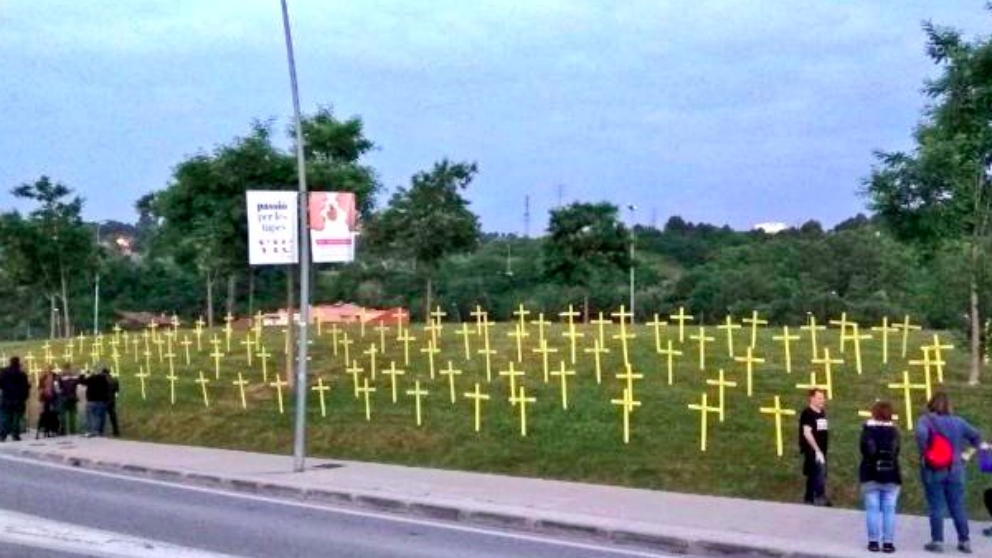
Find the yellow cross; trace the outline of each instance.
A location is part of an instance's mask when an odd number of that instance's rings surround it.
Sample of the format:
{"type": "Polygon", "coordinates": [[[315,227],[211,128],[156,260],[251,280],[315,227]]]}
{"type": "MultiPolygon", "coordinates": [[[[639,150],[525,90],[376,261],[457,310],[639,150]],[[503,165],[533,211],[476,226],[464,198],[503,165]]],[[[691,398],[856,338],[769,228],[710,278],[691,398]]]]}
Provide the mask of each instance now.
{"type": "Polygon", "coordinates": [[[220,376],[220,363],[221,359],[226,355],[217,348],[214,352],[209,355],[214,359],[215,373],[215,379],[219,380],[220,376]]]}
{"type": "Polygon", "coordinates": [[[279,374],[276,374],[276,380],[268,385],[275,388],[277,393],[277,397],[278,409],[280,414],[284,414],[284,410],[283,387],[288,386],[288,382],[279,374]]]}
{"type": "Polygon", "coordinates": [[[132,339],[132,340],[134,359],[135,357],[135,362],[138,362],[139,353],[138,351],[140,343],[140,341],[137,336],[132,339]]]}
{"type": "Polygon", "coordinates": [[[42,347],[44,353],[44,357],[46,364],[51,365],[53,361],[53,357],[51,349],[51,345],[50,341],[46,340],[42,347]]]}
{"type": "Polygon", "coordinates": [[[112,329],[113,332],[116,340],[120,341],[121,335],[122,331],[124,330],[120,327],[119,323],[115,323],[114,327],[112,329]]]}
{"type": "Polygon", "coordinates": [[[899,328],[890,326],[888,316],[884,316],[881,325],[876,327],[872,327],[870,331],[881,333],[882,347],[882,364],[888,364],[889,358],[888,359],[889,351],[889,334],[898,332],[899,328]]]}
{"type": "Polygon", "coordinates": [[[696,318],[685,313],[685,309],[683,307],[679,307],[679,313],[668,316],[670,320],[678,323],[679,339],[679,344],[684,343],[685,335],[685,323],[692,321],[696,318]]]}
{"type": "Polygon", "coordinates": [[[791,342],[800,340],[800,335],[789,335],[789,326],[783,326],[783,334],[779,336],[773,336],[773,341],[781,341],[783,344],[783,351],[787,373],[791,375],[792,369],[792,365],[791,342]]]}
{"type": "Polygon", "coordinates": [[[921,349],[923,353],[923,360],[911,360],[907,362],[911,366],[923,366],[925,380],[926,397],[928,401],[932,396],[932,370],[931,353],[932,347],[928,346],[923,346],[921,349]]]}
{"type": "Polygon", "coordinates": [[[198,379],[194,381],[199,384],[200,383],[203,400],[205,407],[209,407],[209,398],[208,394],[207,385],[209,384],[210,380],[205,377],[202,370],[199,370],[198,379]]]}
{"type": "Polygon", "coordinates": [[[484,340],[484,348],[479,350],[477,352],[485,357],[485,366],[487,382],[492,382],[492,374],[491,357],[496,354],[496,351],[490,348],[489,339],[488,335],[485,335],[484,340]]]}
{"type": "Polygon", "coordinates": [[[440,349],[435,346],[433,340],[428,342],[428,346],[419,350],[423,353],[428,354],[428,358],[430,377],[432,381],[435,377],[435,354],[440,354],[440,349]]]}
{"type": "Polygon", "coordinates": [[[310,388],[313,391],[317,392],[319,400],[322,418],[326,418],[326,406],[325,393],[331,389],[331,385],[325,385],[322,377],[318,376],[317,381],[317,385],[310,388]]]}
{"type": "Polygon", "coordinates": [[[360,307],[359,311],[359,315],[360,337],[364,339],[366,331],[366,325],[367,313],[364,307],[360,307]]]}
{"type": "Polygon", "coordinates": [[[625,388],[623,391],[623,396],[619,399],[612,399],[610,404],[620,406],[622,419],[623,437],[624,444],[629,444],[630,436],[630,418],[635,408],[641,405],[641,401],[635,401],[629,390],[625,388]]]}
{"type": "Polygon", "coordinates": [[[443,369],[439,372],[442,376],[447,376],[449,385],[450,399],[451,404],[456,404],[455,376],[463,374],[461,370],[454,369],[451,361],[447,361],[447,368],[443,369]]]}
{"type": "Polygon", "coordinates": [[[922,330],[921,326],[911,324],[910,319],[908,315],[904,315],[903,323],[898,323],[893,326],[894,328],[902,331],[902,358],[906,358],[908,349],[908,340],[910,331],[922,330]]]}
{"type": "Polygon", "coordinates": [[[465,359],[467,361],[471,361],[471,355],[470,336],[472,335],[473,329],[468,322],[462,322],[461,327],[456,330],[456,334],[460,335],[463,339],[465,359]]]}
{"type": "Polygon", "coordinates": [[[251,335],[247,335],[240,343],[242,345],[246,347],[247,366],[250,367],[252,366],[252,353],[253,355],[252,347],[256,344],[251,335]]]}
{"type": "Polygon", "coordinates": [[[626,388],[631,394],[632,398],[634,395],[634,380],[638,380],[643,379],[643,375],[634,373],[631,365],[625,365],[625,369],[624,373],[616,374],[614,378],[626,381],[626,388]]]}
{"type": "Polygon", "coordinates": [[[728,357],[733,358],[735,354],[734,347],[734,339],[733,330],[742,328],[742,325],[734,322],[732,316],[727,315],[723,324],[717,326],[717,330],[725,330],[728,352],[728,357]]]}
{"type": "Polygon", "coordinates": [[[145,369],[139,365],[139,372],[134,375],[139,379],[141,396],[142,400],[145,401],[146,399],[146,380],[149,376],[149,374],[143,370],[145,369]]]}
{"type": "Polygon", "coordinates": [[[625,366],[630,364],[628,340],[636,338],[635,334],[629,332],[627,327],[628,323],[625,321],[625,317],[632,317],[631,313],[625,312],[625,308],[622,304],[619,312],[612,313],[611,316],[620,318],[618,322],[620,333],[613,335],[612,338],[620,340],[623,360],[625,366]]]}
{"type": "Polygon", "coordinates": [[[532,313],[528,310],[526,310],[523,304],[519,304],[517,309],[512,312],[513,316],[518,319],[519,325],[521,330],[526,331],[526,326],[527,324],[526,317],[532,313]]]}
{"type": "Polygon", "coordinates": [[[174,361],[177,355],[176,355],[171,351],[170,350],[165,356],[168,361],[169,365],[169,369],[170,373],[174,373],[174,361]]]}
{"type": "Polygon", "coordinates": [[[237,386],[239,390],[242,409],[247,409],[247,404],[245,390],[245,386],[249,384],[249,382],[243,378],[243,374],[239,371],[237,374],[238,378],[236,381],[232,381],[232,385],[237,386]]]}
{"type": "Polygon", "coordinates": [[[811,371],[809,377],[809,383],[805,384],[796,384],[796,389],[808,390],[817,389],[821,389],[826,390],[828,386],[817,383],[817,375],[815,371],[811,371]]]}
{"type": "Polygon", "coordinates": [[[547,328],[551,325],[550,321],[546,320],[543,312],[540,312],[537,320],[533,320],[529,323],[538,327],[538,342],[542,341],[546,339],[546,332],[547,328]]]}
{"type": "Polygon", "coordinates": [[[753,354],[754,349],[749,346],[746,350],[746,357],[734,357],[735,362],[744,363],[746,367],[747,389],[747,396],[750,397],[753,395],[753,374],[754,364],[760,364],[765,362],[765,358],[756,358],[753,354]]]}
{"type": "Polygon", "coordinates": [[[597,384],[602,384],[602,376],[601,355],[605,353],[610,353],[609,349],[602,346],[600,339],[596,339],[594,339],[594,346],[590,348],[585,348],[584,352],[593,354],[594,358],[595,372],[597,384]]]}
{"type": "Polygon", "coordinates": [[[404,366],[409,366],[410,362],[410,343],[416,340],[416,338],[410,335],[410,331],[406,330],[403,335],[398,338],[398,341],[402,342],[404,346],[404,366]]]}
{"type": "Polygon", "coordinates": [[[252,322],[252,327],[255,337],[255,341],[258,345],[261,341],[262,333],[264,325],[264,318],[262,313],[259,309],[254,316],[252,322]]]}
{"type": "MultiPolygon", "coordinates": [[[[63,359],[67,362],[71,362],[74,356],[73,351],[73,344],[70,340],[64,347],[63,356],[62,354],[63,359]]],[[[6,364],[5,362],[2,364],[6,364]]]]}
{"type": "Polygon", "coordinates": [[[380,325],[374,328],[380,335],[380,343],[378,347],[381,354],[385,354],[386,342],[386,335],[390,330],[389,326],[385,324],[385,321],[380,321],[380,325]]]}
{"type": "Polygon", "coordinates": [[[829,347],[825,347],[823,351],[824,356],[821,358],[814,358],[811,360],[812,364],[819,365],[823,365],[825,380],[826,395],[828,399],[833,399],[833,393],[832,389],[833,385],[832,378],[832,364],[844,364],[844,359],[831,359],[829,347]]]}
{"type": "Polygon", "coordinates": [[[742,320],[742,324],[750,324],[751,334],[750,346],[756,349],[757,339],[757,327],[760,325],[768,325],[768,320],[759,319],[757,311],[752,311],[751,318],[746,318],[742,320]]]}
{"type": "Polygon", "coordinates": [[[527,413],[526,409],[528,404],[532,404],[536,402],[536,397],[526,397],[526,391],[525,386],[519,386],[519,396],[515,395],[511,396],[510,400],[511,404],[518,407],[520,419],[520,430],[522,438],[527,436],[527,413]]]}
{"type": "Polygon", "coordinates": [[[372,381],[375,381],[377,376],[377,369],[376,362],[377,358],[378,350],[375,343],[372,343],[367,350],[362,353],[369,357],[370,375],[372,381]]]}
{"type": "Polygon", "coordinates": [[[346,373],[351,375],[353,379],[353,385],[354,397],[357,398],[359,397],[359,376],[364,370],[359,366],[357,361],[353,361],[352,366],[346,369],[346,373]]]}
{"type": "Polygon", "coordinates": [[[442,323],[443,318],[447,316],[447,313],[443,311],[439,305],[436,306],[434,311],[430,313],[430,316],[433,317],[436,324],[438,328],[438,333],[440,333],[443,326],[442,323]]]}
{"type": "Polygon", "coordinates": [[[815,356],[815,355],[819,354],[817,338],[817,332],[820,331],[826,330],[826,326],[817,326],[815,315],[809,314],[808,324],[800,327],[800,329],[809,332],[811,347],[811,354],[815,356]]]}
{"type": "Polygon", "coordinates": [[[316,318],[317,333],[317,337],[321,337],[322,336],[323,328],[323,318],[320,314],[316,318]]]}
{"type": "Polygon", "coordinates": [[[170,404],[175,405],[176,394],[175,389],[175,384],[179,377],[174,374],[170,374],[165,377],[170,383],[170,404]]]}
{"type": "Polygon", "coordinates": [[[475,383],[475,387],[474,392],[465,392],[462,397],[473,400],[474,404],[474,424],[475,432],[480,432],[481,428],[481,415],[482,401],[488,401],[491,397],[487,394],[482,394],[479,383],[475,383]]]}
{"type": "Polygon", "coordinates": [[[783,449],[783,425],[782,416],[795,416],[796,410],[782,408],[780,402],[780,398],[777,394],[774,398],[774,407],[760,407],[759,412],[763,414],[768,414],[773,416],[775,421],[776,437],[776,449],[778,457],[782,457],[784,452],[783,449]]]}
{"type": "Polygon", "coordinates": [[[331,324],[331,334],[332,338],[331,342],[332,354],[334,357],[338,356],[338,350],[339,338],[340,332],[337,326],[337,322],[331,324]]]}
{"type": "Polygon", "coordinates": [[[206,325],[201,316],[195,322],[195,326],[194,333],[196,337],[197,349],[198,353],[202,351],[202,347],[201,340],[204,326],[206,325]]]}
{"type": "Polygon", "coordinates": [[[510,396],[508,400],[510,401],[511,405],[514,404],[513,399],[517,387],[516,378],[519,376],[525,376],[525,372],[521,370],[516,370],[512,361],[508,362],[509,369],[500,371],[498,375],[508,377],[509,381],[509,390],[510,396]]]}
{"type": "Polygon", "coordinates": [[[186,366],[190,366],[191,362],[190,347],[192,345],[192,341],[188,337],[184,335],[183,340],[180,344],[183,345],[185,353],[185,358],[186,366]]]}
{"type": "Polygon", "coordinates": [[[483,316],[488,314],[478,305],[476,305],[474,311],[470,312],[470,316],[476,319],[476,333],[481,335],[482,331],[482,320],[483,316]]]}
{"type": "Polygon", "coordinates": [[[673,385],[674,379],[674,356],[682,356],[682,351],[673,349],[673,343],[670,338],[667,342],[667,348],[663,350],[658,351],[659,354],[666,357],[668,385],[673,385]]]}
{"type": "Polygon", "coordinates": [[[891,383],[887,385],[891,389],[899,389],[903,390],[904,400],[906,415],[906,428],[911,431],[913,430],[912,399],[911,390],[925,390],[927,385],[919,384],[914,384],[909,381],[909,372],[904,370],[902,374],[903,379],[902,383],[891,383]]]}
{"type": "Polygon", "coordinates": [[[428,396],[430,392],[421,389],[419,380],[416,380],[414,389],[406,391],[406,394],[415,398],[415,412],[416,424],[418,427],[422,425],[422,397],[428,396]]]}
{"type": "Polygon", "coordinates": [[[258,348],[261,349],[257,352],[256,357],[260,359],[263,375],[263,382],[268,384],[267,362],[268,358],[272,356],[267,350],[264,345],[259,345],[258,348]]]}
{"type": "Polygon", "coordinates": [[[548,348],[546,339],[541,339],[539,348],[532,349],[532,352],[537,353],[542,355],[542,366],[544,382],[547,383],[549,380],[549,354],[558,352],[557,348],[548,348]]]}
{"type": "Polygon", "coordinates": [[[87,338],[83,333],[80,333],[76,338],[76,339],[79,343],[79,349],[78,349],[81,353],[84,349],[84,345],[87,338]]]}
{"type": "Polygon", "coordinates": [[[718,379],[707,379],[705,384],[717,387],[718,391],[719,422],[724,423],[726,406],[725,403],[725,387],[737,387],[738,383],[725,380],[725,373],[723,369],[720,369],[718,375],[718,379]]]}
{"type": "Polygon", "coordinates": [[[350,355],[350,346],[355,343],[348,335],[347,333],[343,333],[340,343],[344,353],[344,359],[345,363],[351,362],[350,355]]]}
{"type": "Polygon", "coordinates": [[[507,336],[515,339],[517,354],[517,362],[522,364],[523,358],[523,338],[529,337],[529,334],[519,323],[514,325],[513,331],[507,333],[507,336]]]}
{"type": "MultiPolygon", "coordinates": [[[[224,331],[225,337],[225,342],[226,352],[231,353],[231,338],[233,333],[233,329],[232,324],[234,320],[234,316],[230,313],[227,313],[224,319],[225,323],[224,331]]],[[[290,320],[294,319],[290,312],[288,318],[290,320]]]]}
{"type": "Polygon", "coordinates": [[[601,347],[606,348],[605,326],[612,325],[612,320],[608,319],[604,319],[604,315],[603,312],[598,312],[598,318],[590,321],[590,324],[595,325],[597,328],[599,343],[601,347]]]}
{"type": "Polygon", "coordinates": [[[369,386],[369,378],[365,377],[363,380],[363,386],[358,391],[362,394],[364,399],[365,415],[366,421],[371,421],[371,407],[370,394],[376,392],[377,388],[369,386]]]}
{"type": "Polygon", "coordinates": [[[568,376],[575,376],[575,370],[566,370],[564,361],[560,361],[560,365],[559,369],[551,372],[551,376],[557,376],[560,380],[560,387],[561,401],[563,410],[568,410],[568,388],[567,386],[568,376]]]}
{"type": "Polygon", "coordinates": [[[392,400],[393,405],[397,403],[397,389],[396,376],[405,374],[405,371],[401,369],[397,369],[394,361],[390,361],[390,367],[382,371],[383,374],[389,376],[390,380],[392,400]]]}
{"type": "Polygon", "coordinates": [[[954,350],[954,345],[941,344],[940,339],[938,334],[933,334],[933,345],[930,346],[933,352],[933,358],[931,363],[934,365],[938,378],[938,382],[943,383],[944,371],[943,367],[946,363],[942,357],[942,350],[954,350]]]}
{"type": "Polygon", "coordinates": [[[654,313],[651,321],[647,322],[647,326],[653,329],[656,351],[657,352],[661,352],[661,328],[667,326],[669,322],[660,320],[658,314],[654,313]]]}
{"type": "Polygon", "coordinates": [[[838,326],[840,331],[840,352],[841,354],[845,353],[845,347],[846,341],[850,338],[847,332],[849,328],[853,323],[853,322],[847,320],[847,316],[846,312],[842,312],[841,319],[839,320],[829,320],[827,324],[838,326]]]}
{"type": "Polygon", "coordinates": [[[703,372],[706,367],[706,353],[705,348],[707,343],[715,341],[715,337],[707,336],[706,334],[704,326],[700,325],[698,334],[696,335],[690,336],[690,339],[697,342],[698,346],[699,368],[703,372]]]}
{"type": "Polygon", "coordinates": [[[562,336],[566,337],[570,342],[570,354],[571,362],[574,366],[576,362],[576,342],[579,337],[583,337],[584,334],[576,331],[574,318],[580,315],[577,311],[574,310],[573,305],[570,304],[567,312],[563,312],[559,313],[559,316],[567,319],[567,327],[566,331],[562,332],[562,336]]]}
{"type": "Polygon", "coordinates": [[[701,412],[700,450],[704,452],[707,451],[708,427],[708,413],[720,413],[721,409],[709,406],[707,400],[707,394],[704,392],[701,396],[700,404],[689,404],[688,407],[691,410],[695,410],[701,412]]]}
{"type": "Polygon", "coordinates": [[[862,335],[860,332],[859,326],[856,322],[852,322],[849,326],[851,330],[851,334],[847,338],[853,342],[855,357],[855,364],[857,375],[862,375],[862,364],[861,341],[871,340],[873,336],[866,334],[862,335]]]}
{"type": "MultiPolygon", "coordinates": [[[[155,337],[152,341],[156,347],[158,355],[158,359],[161,364],[164,360],[164,353],[163,348],[165,344],[165,340],[161,337],[155,337]]],[[[98,348],[94,343],[94,350],[99,354],[98,348]]]]}

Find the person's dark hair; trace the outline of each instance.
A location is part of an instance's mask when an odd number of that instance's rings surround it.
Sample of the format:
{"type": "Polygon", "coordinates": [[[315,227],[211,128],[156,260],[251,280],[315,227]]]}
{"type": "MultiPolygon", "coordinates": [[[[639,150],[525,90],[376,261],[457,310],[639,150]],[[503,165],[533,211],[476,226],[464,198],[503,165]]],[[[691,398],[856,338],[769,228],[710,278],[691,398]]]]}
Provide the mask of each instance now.
{"type": "Polygon", "coordinates": [[[811,399],[818,394],[826,395],[826,390],[822,388],[816,387],[818,388],[813,388],[808,391],[808,397],[811,399]]]}
{"type": "Polygon", "coordinates": [[[9,368],[13,370],[18,370],[21,368],[20,357],[14,356],[9,359],[9,368]]]}
{"type": "Polygon", "coordinates": [[[947,415],[951,414],[951,408],[948,395],[944,392],[938,392],[931,398],[927,405],[929,412],[939,415],[947,415]]]}
{"type": "Polygon", "coordinates": [[[892,420],[893,412],[893,407],[890,402],[883,400],[878,400],[873,405],[871,409],[871,415],[873,419],[878,421],[889,422],[892,420]]]}

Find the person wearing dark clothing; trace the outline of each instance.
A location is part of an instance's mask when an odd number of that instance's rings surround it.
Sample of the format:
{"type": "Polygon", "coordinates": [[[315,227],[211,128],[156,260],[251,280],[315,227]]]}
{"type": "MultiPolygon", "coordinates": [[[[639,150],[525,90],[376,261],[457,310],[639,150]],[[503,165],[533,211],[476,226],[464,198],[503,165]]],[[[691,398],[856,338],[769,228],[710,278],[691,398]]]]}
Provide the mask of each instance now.
{"type": "Polygon", "coordinates": [[[116,410],[116,403],[117,395],[120,390],[120,385],[117,377],[109,373],[109,370],[104,369],[104,374],[106,374],[109,385],[109,396],[107,406],[107,416],[110,422],[113,437],[120,437],[120,432],[118,418],[116,410]]]}
{"type": "Polygon", "coordinates": [[[21,422],[26,410],[26,402],[30,393],[30,385],[26,373],[22,370],[19,357],[12,357],[8,366],[0,372],[0,442],[6,441],[8,435],[12,436],[14,441],[19,441],[22,428],[21,422]]]}
{"type": "Polygon", "coordinates": [[[60,390],[60,403],[59,407],[60,417],[60,427],[62,435],[72,435],[76,433],[77,426],[78,404],[79,400],[77,390],[79,383],[79,376],[72,371],[70,363],[66,363],[63,367],[59,380],[60,390]]]}
{"type": "Polygon", "coordinates": [[[80,376],[79,382],[86,387],[87,411],[87,437],[102,436],[104,432],[107,415],[107,408],[110,398],[111,387],[108,379],[109,373],[102,372],[90,375],[85,374],[80,376]]]}
{"type": "Polygon", "coordinates": [[[924,488],[931,528],[931,542],[925,545],[925,550],[932,552],[942,552],[944,539],[944,516],[946,508],[953,521],[958,537],[958,551],[971,554],[970,536],[965,499],[965,469],[962,457],[966,444],[976,447],[987,447],[982,443],[980,432],[962,418],[952,413],[948,396],[942,392],[934,395],[927,406],[929,412],[918,420],[915,432],[916,441],[921,455],[921,477],[924,488]],[[950,462],[946,467],[936,467],[928,463],[927,454],[931,444],[936,444],[940,436],[948,441],[953,451],[950,462]]]}
{"type": "MultiPolygon", "coordinates": [[[[991,516],[992,514],[992,488],[990,488],[985,490],[984,495],[984,502],[986,509],[991,516]]],[[[992,537],[992,527],[988,527],[983,530],[983,534],[987,537],[992,537]]]]}
{"type": "Polygon", "coordinates": [[[803,473],[806,477],[806,484],[804,502],[813,505],[831,506],[831,502],[826,496],[827,456],[829,441],[829,434],[827,417],[825,409],[826,399],[824,389],[814,389],[809,392],[809,405],[800,415],[799,428],[799,443],[800,451],[803,457],[803,473]]]}
{"type": "Polygon", "coordinates": [[[895,552],[894,540],[896,512],[902,479],[899,463],[900,445],[900,434],[892,420],[893,409],[891,403],[884,401],[877,401],[872,408],[872,416],[863,426],[860,441],[861,462],[859,468],[859,477],[866,515],[869,551],[891,553],[895,552]]]}

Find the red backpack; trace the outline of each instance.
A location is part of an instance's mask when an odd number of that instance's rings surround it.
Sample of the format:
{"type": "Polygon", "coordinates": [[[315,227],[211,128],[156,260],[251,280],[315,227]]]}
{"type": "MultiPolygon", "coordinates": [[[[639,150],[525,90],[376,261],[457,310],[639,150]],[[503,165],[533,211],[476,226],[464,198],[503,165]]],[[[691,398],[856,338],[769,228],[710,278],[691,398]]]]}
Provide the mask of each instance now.
{"type": "Polygon", "coordinates": [[[953,446],[949,439],[938,429],[934,421],[928,418],[927,422],[929,427],[929,438],[923,456],[925,464],[931,469],[936,470],[945,470],[952,467],[954,456],[954,451],[953,446]]]}

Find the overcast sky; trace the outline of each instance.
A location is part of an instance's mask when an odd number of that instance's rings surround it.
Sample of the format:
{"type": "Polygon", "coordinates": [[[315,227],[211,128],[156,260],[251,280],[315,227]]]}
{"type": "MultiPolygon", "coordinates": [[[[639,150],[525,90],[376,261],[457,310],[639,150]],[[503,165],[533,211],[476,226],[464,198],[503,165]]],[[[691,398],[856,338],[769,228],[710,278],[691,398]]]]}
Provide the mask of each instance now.
{"type": "MultiPolygon", "coordinates": [[[[481,173],[468,194],[486,230],[522,232],[524,196],[531,195],[532,233],[540,232],[563,184],[564,201],[604,199],[637,206],[636,222],[662,224],[669,215],[743,228],[765,221],[801,222],[813,218],[830,225],[865,209],[857,190],[871,166],[871,150],[905,148],[923,102],[920,85],[935,70],[925,56],[920,21],[929,19],[974,33],[988,33],[992,23],[980,0],[798,1],[529,0],[523,1],[405,0],[291,0],[303,110],[331,104],[339,116],[361,115],[378,150],[369,157],[388,192],[442,157],[478,161],[481,173]]],[[[275,118],[281,131],[292,112],[278,0],[0,0],[0,208],[11,208],[10,188],[45,174],[69,184],[87,199],[87,218],[134,221],[134,200],[167,184],[172,167],[184,157],[244,134],[253,119],[275,118]]]]}

